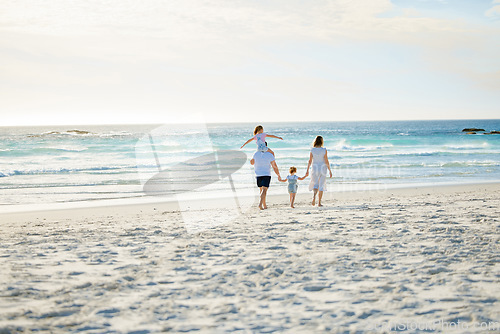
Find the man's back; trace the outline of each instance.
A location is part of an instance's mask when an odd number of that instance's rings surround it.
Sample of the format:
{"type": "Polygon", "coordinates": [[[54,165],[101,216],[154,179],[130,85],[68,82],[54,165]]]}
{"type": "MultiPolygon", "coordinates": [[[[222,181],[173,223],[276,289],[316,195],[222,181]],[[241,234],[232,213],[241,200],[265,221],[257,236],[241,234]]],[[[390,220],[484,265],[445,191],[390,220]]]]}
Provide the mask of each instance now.
{"type": "Polygon", "coordinates": [[[261,152],[259,151],[254,154],[253,158],[255,162],[254,166],[255,168],[255,173],[257,177],[262,176],[271,176],[271,162],[275,160],[274,155],[268,152],[261,152]]]}

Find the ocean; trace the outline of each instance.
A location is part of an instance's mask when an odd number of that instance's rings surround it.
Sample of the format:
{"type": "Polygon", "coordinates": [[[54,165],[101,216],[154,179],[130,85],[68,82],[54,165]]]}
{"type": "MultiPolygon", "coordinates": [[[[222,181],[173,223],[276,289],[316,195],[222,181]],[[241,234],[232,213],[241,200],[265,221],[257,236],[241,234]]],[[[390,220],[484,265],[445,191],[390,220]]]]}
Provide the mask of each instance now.
{"type": "MultiPolygon", "coordinates": [[[[162,196],[174,196],[176,192],[187,192],[201,196],[223,195],[227,182],[215,182],[206,178],[206,170],[212,168],[213,161],[199,158],[215,152],[237,152],[220,168],[227,169],[232,185],[240,190],[255,188],[252,168],[248,162],[256,148],[255,142],[250,143],[241,151],[240,146],[251,137],[255,123],[233,124],[151,125],[67,126],[35,127],[0,127],[0,209],[57,203],[88,203],[103,200],[154,197],[154,193],[145,192],[144,184],[163,170],[177,170],[173,175],[182,186],[167,187],[162,196]],[[240,160],[238,152],[246,154],[248,159],[240,160]]],[[[487,131],[500,130],[500,120],[441,120],[433,121],[315,122],[309,123],[264,123],[265,132],[283,137],[284,141],[268,138],[268,146],[274,150],[282,176],[286,176],[290,166],[297,166],[299,177],[305,173],[311,144],[316,135],[323,136],[334,176],[327,182],[330,191],[376,189],[417,185],[462,184],[500,181],[500,135],[464,134],[461,129],[471,127],[482,128],[487,131]]],[[[286,185],[273,178],[271,193],[286,193],[286,185]]],[[[299,193],[307,192],[308,179],[299,183],[299,193]]]]}

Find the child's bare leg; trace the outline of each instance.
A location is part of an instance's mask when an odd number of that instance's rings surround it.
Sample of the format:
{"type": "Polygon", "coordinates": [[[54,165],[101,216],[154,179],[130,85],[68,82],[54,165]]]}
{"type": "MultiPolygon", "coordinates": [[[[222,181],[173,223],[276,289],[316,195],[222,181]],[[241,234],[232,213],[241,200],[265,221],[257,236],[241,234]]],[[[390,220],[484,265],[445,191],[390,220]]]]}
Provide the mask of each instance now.
{"type": "Polygon", "coordinates": [[[296,194],[295,193],[291,193],[293,194],[290,194],[291,200],[291,207],[294,208],[295,208],[294,205],[295,198],[296,194]]]}
{"type": "Polygon", "coordinates": [[[274,156],[275,156],[274,152],[269,148],[268,147],[268,152],[269,152],[274,156]]]}

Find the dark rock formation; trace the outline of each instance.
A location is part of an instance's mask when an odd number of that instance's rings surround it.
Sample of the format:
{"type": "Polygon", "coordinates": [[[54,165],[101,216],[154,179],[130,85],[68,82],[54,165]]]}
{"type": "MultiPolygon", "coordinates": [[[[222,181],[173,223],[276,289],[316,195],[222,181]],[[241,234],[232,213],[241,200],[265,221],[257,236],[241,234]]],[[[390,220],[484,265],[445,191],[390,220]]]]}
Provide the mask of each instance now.
{"type": "Polygon", "coordinates": [[[83,134],[89,134],[91,133],[87,131],[77,130],[68,130],[67,133],[83,134]]]}

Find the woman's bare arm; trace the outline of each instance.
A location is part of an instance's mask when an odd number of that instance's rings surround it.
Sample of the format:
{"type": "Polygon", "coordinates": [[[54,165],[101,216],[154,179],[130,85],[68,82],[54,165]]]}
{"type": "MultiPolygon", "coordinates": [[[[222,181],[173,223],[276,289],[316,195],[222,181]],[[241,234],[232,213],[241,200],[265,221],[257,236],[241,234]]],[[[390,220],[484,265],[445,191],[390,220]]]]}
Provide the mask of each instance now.
{"type": "Polygon", "coordinates": [[[306,175],[307,173],[308,175],[310,167],[312,163],[313,157],[312,152],[310,152],[310,157],[308,163],[306,175]]]}
{"type": "Polygon", "coordinates": [[[330,177],[330,178],[332,177],[332,173],[329,162],[327,155],[327,151],[325,148],[325,153],[324,158],[326,165],[329,171],[330,177]]]}

